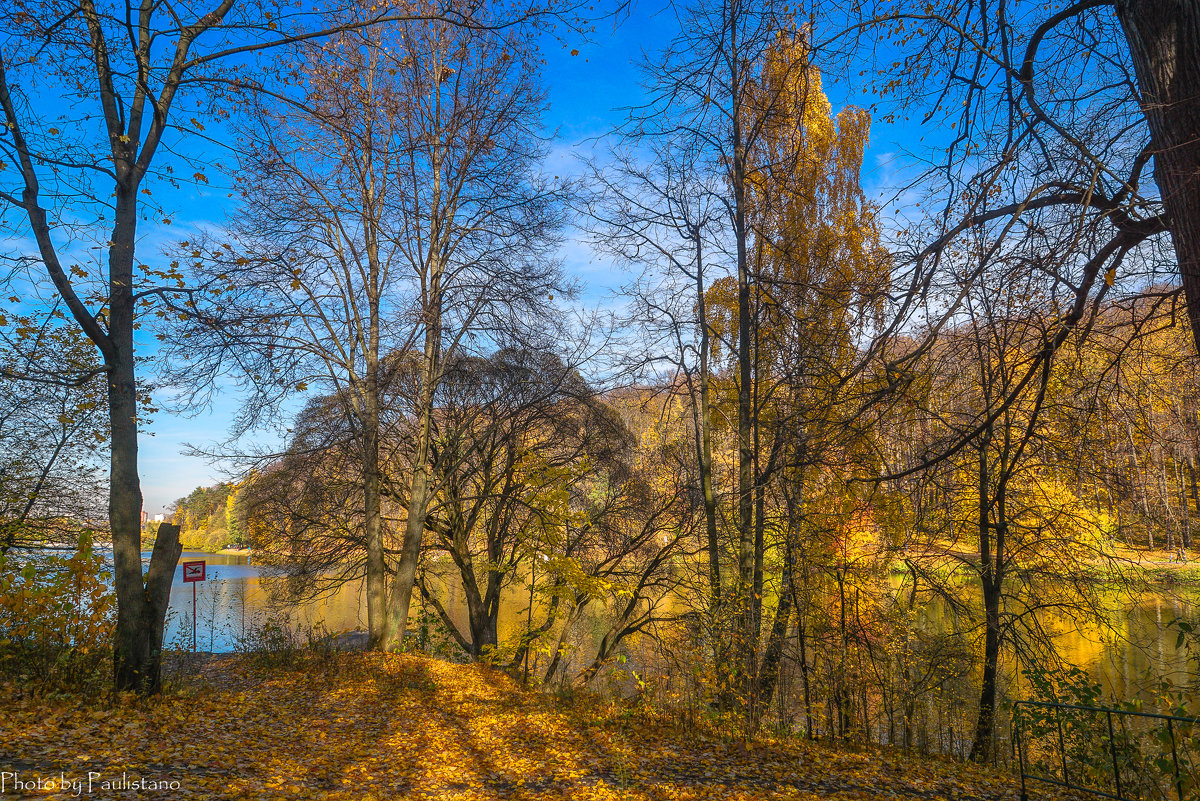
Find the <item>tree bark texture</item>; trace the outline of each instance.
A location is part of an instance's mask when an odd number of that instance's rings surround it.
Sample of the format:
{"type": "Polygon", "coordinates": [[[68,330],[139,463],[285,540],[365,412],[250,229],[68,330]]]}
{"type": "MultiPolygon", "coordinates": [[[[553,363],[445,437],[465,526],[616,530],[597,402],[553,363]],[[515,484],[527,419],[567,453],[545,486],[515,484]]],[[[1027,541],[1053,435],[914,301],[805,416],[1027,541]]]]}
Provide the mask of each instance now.
{"type": "Polygon", "coordinates": [[[1176,254],[1195,342],[1200,343],[1200,4],[1192,0],[1117,0],[1116,13],[1128,41],[1137,79],[1141,105],[1150,130],[1156,178],[1176,254]]]}

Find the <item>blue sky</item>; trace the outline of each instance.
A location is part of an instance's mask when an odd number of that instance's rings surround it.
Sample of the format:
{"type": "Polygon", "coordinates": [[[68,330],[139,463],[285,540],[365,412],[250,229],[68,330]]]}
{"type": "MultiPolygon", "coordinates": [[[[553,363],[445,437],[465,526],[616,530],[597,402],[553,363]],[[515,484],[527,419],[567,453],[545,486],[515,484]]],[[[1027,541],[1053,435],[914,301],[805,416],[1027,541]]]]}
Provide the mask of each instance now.
{"type": "MultiPolygon", "coordinates": [[[[576,170],[576,157],[591,150],[594,138],[602,136],[626,118],[626,107],[637,105],[642,99],[639,65],[643,51],[653,52],[667,43],[677,29],[673,10],[661,0],[639,3],[618,27],[602,23],[589,41],[560,41],[549,35],[543,40],[544,78],[549,94],[550,109],[545,120],[547,131],[556,133],[548,166],[553,172],[576,170]]],[[[185,442],[204,449],[224,439],[239,402],[234,392],[219,394],[210,408],[187,418],[160,412],[141,441],[140,457],[145,509],[152,516],[196,487],[225,479],[222,465],[185,453],[185,442]]],[[[580,303],[591,307],[605,302],[631,277],[592,253],[580,234],[569,237],[562,254],[566,269],[584,285],[580,303]]],[[[231,208],[224,189],[215,185],[186,188],[171,200],[190,212],[177,215],[171,229],[146,232],[142,253],[194,226],[219,225],[231,208]]],[[[906,141],[912,128],[875,126],[864,174],[864,186],[870,196],[884,198],[893,193],[897,175],[902,171],[896,153],[913,145],[906,141]]],[[[849,102],[865,103],[870,100],[826,79],[826,88],[836,110],[849,102]]]]}

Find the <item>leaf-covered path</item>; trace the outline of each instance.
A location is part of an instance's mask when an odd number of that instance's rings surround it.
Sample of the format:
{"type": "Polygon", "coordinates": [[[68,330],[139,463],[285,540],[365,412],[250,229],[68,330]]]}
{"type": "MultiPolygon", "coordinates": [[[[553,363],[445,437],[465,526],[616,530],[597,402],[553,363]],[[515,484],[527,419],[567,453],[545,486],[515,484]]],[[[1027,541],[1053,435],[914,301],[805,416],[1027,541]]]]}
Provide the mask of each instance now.
{"type": "Polygon", "coordinates": [[[7,777],[4,797],[12,797],[14,780],[24,783],[16,796],[64,798],[597,799],[895,799],[1016,798],[1019,790],[1010,776],[973,768],[876,752],[837,751],[805,743],[762,742],[745,746],[684,731],[653,716],[591,701],[564,708],[545,695],[525,692],[501,673],[411,657],[346,655],[311,661],[306,670],[256,671],[233,659],[210,668],[207,682],[170,692],[162,699],[148,704],[95,708],[56,702],[16,701],[7,687],[0,722],[0,769],[7,777]]]}

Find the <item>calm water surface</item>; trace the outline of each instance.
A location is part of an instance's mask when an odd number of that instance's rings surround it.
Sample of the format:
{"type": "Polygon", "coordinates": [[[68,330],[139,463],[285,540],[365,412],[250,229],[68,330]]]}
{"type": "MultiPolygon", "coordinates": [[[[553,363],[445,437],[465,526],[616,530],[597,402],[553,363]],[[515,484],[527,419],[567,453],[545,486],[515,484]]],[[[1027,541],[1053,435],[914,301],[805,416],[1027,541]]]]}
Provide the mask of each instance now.
{"type": "MultiPolygon", "coordinates": [[[[1162,676],[1178,686],[1192,686],[1200,699],[1200,678],[1188,667],[1186,647],[1179,647],[1176,629],[1167,626],[1176,617],[1196,621],[1200,608],[1200,594],[1192,590],[1177,597],[1151,592],[1132,598],[1110,598],[1107,629],[1061,617],[1049,623],[1056,632],[1059,652],[1065,662],[1087,669],[1116,697],[1145,696],[1162,676]]],[[[234,651],[242,639],[270,615],[285,616],[300,626],[321,626],[332,632],[366,629],[366,606],[361,584],[347,585],[333,595],[313,603],[282,609],[272,606],[268,588],[276,581],[246,556],[185,552],[179,561],[206,560],[208,580],[195,585],[196,640],[199,650],[223,652],[234,651]]],[[[190,647],[193,609],[193,585],[182,582],[182,567],[177,567],[171,593],[166,642],[180,648],[190,647]]],[[[529,596],[516,590],[504,599],[501,612],[501,636],[514,632],[525,620],[529,596]]],[[[465,623],[465,608],[460,591],[451,584],[444,587],[446,608],[457,623],[465,623]]]]}
{"type": "MultiPolygon", "coordinates": [[[[268,587],[278,579],[265,575],[263,569],[253,564],[252,557],[244,555],[225,555],[184,551],[176,569],[170,597],[165,642],[175,647],[186,648],[191,646],[194,586],[197,649],[205,651],[228,652],[236,650],[240,642],[270,617],[285,617],[302,627],[319,626],[332,632],[366,629],[365,596],[358,585],[347,585],[330,597],[303,606],[280,608],[272,606],[268,587]],[[182,561],[205,560],[207,580],[203,582],[183,583],[182,561]]],[[[149,560],[149,552],[143,552],[143,558],[149,560]]]]}

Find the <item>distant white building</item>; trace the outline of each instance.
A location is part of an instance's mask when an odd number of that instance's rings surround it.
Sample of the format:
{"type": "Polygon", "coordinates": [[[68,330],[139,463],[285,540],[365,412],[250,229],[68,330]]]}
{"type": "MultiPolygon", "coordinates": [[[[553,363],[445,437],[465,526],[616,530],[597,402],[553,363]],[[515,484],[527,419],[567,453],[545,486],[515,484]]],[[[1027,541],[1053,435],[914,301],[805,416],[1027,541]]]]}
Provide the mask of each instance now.
{"type": "Polygon", "coordinates": [[[162,513],[154,515],[153,522],[158,523],[164,522],[165,517],[162,513]]]}

